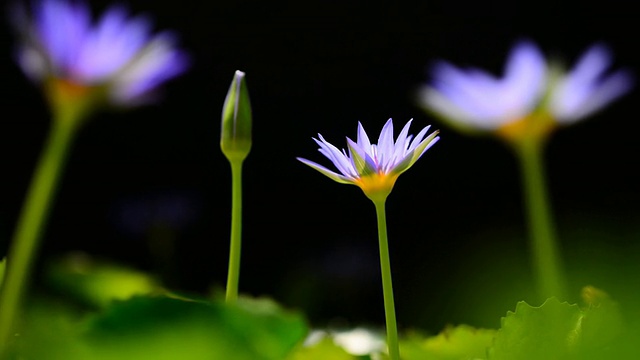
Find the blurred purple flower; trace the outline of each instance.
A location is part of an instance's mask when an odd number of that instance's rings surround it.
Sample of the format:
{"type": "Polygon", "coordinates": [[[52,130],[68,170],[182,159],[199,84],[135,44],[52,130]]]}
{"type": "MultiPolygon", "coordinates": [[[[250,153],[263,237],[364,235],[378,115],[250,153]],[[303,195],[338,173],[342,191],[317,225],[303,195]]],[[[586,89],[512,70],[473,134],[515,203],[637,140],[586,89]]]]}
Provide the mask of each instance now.
{"type": "Polygon", "coordinates": [[[399,175],[407,170],[434,144],[439,140],[438,131],[434,131],[430,135],[426,136],[430,126],[425,127],[414,137],[408,133],[412,119],[406,124],[394,143],[393,136],[393,126],[392,119],[389,119],[384,126],[379,137],[377,145],[371,143],[362,125],[358,123],[357,143],[347,137],[348,151],[340,150],[328,142],[319,134],[319,139],[313,139],[320,147],[319,151],[333,163],[340,173],[336,173],[321,165],[303,158],[297,159],[337,182],[359,186],[369,198],[387,197],[392,189],[399,175]]]}
{"type": "Polygon", "coordinates": [[[490,74],[475,68],[461,69],[442,61],[431,68],[432,83],[423,87],[419,94],[419,103],[428,110],[436,113],[454,125],[469,129],[493,131],[522,120],[537,111],[559,123],[570,123],[592,114],[631,89],[632,77],[626,70],[620,70],[610,75],[604,74],[611,62],[610,51],[601,45],[595,45],[584,54],[573,69],[567,73],[563,72],[554,64],[548,64],[539,49],[530,41],[521,41],[514,46],[508,58],[503,77],[497,78],[490,74]]]}
{"type": "Polygon", "coordinates": [[[565,123],[570,123],[588,116],[602,108],[612,101],[631,90],[633,83],[633,78],[629,71],[624,69],[616,71],[609,75],[605,74],[612,62],[612,53],[605,45],[597,44],[588,49],[569,73],[559,78],[556,83],[552,86],[550,102],[550,111],[558,122],[565,123]]]}
{"type": "Polygon", "coordinates": [[[167,31],[152,35],[151,30],[152,24],[148,18],[141,16],[130,19],[127,12],[122,6],[114,6],[108,9],[96,23],[92,25],[90,10],[84,2],[63,0],[42,0],[36,2],[33,11],[33,17],[29,17],[21,7],[12,14],[15,26],[22,36],[22,41],[18,49],[17,57],[20,67],[33,81],[42,82],[59,80],[79,88],[88,87],[103,87],[112,103],[123,105],[130,105],[146,101],[157,86],[185,71],[188,66],[188,57],[183,51],[176,49],[176,35],[167,31]]]}
{"type": "Polygon", "coordinates": [[[460,69],[446,62],[439,62],[432,69],[433,80],[432,85],[424,87],[421,92],[420,99],[421,104],[446,118],[474,128],[489,130],[495,129],[510,121],[524,117],[536,107],[544,91],[547,68],[544,58],[536,46],[528,42],[523,42],[516,45],[511,52],[502,78],[497,78],[490,74],[478,69],[460,69]]]}

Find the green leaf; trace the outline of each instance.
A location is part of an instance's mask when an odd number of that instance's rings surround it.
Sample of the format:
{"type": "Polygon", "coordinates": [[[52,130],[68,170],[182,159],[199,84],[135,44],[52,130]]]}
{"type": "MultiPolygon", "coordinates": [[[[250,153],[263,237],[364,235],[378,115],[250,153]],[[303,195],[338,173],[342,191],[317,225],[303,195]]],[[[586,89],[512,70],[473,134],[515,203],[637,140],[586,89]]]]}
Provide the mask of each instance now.
{"type": "Polygon", "coordinates": [[[80,320],[67,309],[59,309],[49,303],[32,310],[28,325],[18,341],[17,358],[51,360],[200,360],[204,359],[239,360],[283,360],[303,340],[307,331],[306,323],[300,315],[284,311],[271,300],[255,300],[249,305],[231,306],[221,302],[210,302],[164,297],[144,297],[140,296],[124,301],[116,301],[102,313],[80,320]]]}
{"type": "Polygon", "coordinates": [[[610,298],[608,294],[603,291],[591,286],[588,286],[582,289],[582,296],[586,306],[582,323],[582,346],[587,349],[592,349],[605,346],[621,334],[623,330],[623,318],[617,303],[610,298]]]}
{"type": "Polygon", "coordinates": [[[72,295],[86,304],[99,308],[105,308],[114,300],[124,300],[136,295],[141,295],[161,292],[160,286],[154,278],[147,274],[127,267],[111,263],[97,261],[83,254],[74,254],[54,262],[47,271],[47,280],[52,286],[65,293],[72,295]]]}
{"type": "Polygon", "coordinates": [[[467,325],[460,325],[455,327],[447,327],[439,335],[428,338],[421,334],[416,332],[409,334],[406,338],[401,341],[401,353],[404,360],[453,360],[486,359],[487,348],[491,346],[497,330],[487,329],[477,329],[467,325]]]}
{"type": "Polygon", "coordinates": [[[30,304],[24,315],[22,330],[19,337],[15,338],[14,347],[15,355],[8,358],[14,359],[71,360],[88,360],[93,359],[91,350],[81,337],[85,329],[83,322],[78,320],[79,314],[72,308],[60,303],[37,299],[30,304]]]}
{"type": "Polygon", "coordinates": [[[285,312],[272,302],[266,300],[257,302],[249,311],[246,306],[232,306],[219,302],[212,303],[193,301],[185,301],[163,297],[152,298],[141,297],[116,303],[105,314],[96,318],[91,322],[87,340],[95,351],[98,359],[186,359],[194,359],[281,360],[303,339],[307,331],[305,322],[299,315],[285,312]]]}
{"type": "Polygon", "coordinates": [[[625,326],[623,315],[617,303],[611,299],[607,293],[592,286],[588,286],[582,289],[582,297],[585,304],[580,346],[580,359],[607,359],[640,358],[640,351],[637,342],[640,337],[637,332],[625,326]]]}
{"type": "Polygon", "coordinates": [[[583,316],[582,312],[577,305],[570,305],[566,302],[561,303],[555,298],[550,298],[541,307],[533,307],[523,302],[518,302],[515,312],[508,312],[506,317],[502,317],[502,327],[498,332],[493,346],[489,352],[489,360],[538,360],[542,359],[549,360],[562,360],[569,359],[579,341],[583,316]]]}
{"type": "Polygon", "coordinates": [[[489,352],[489,360],[507,359],[512,360],[547,359],[551,360],[580,359],[604,360],[615,359],[640,359],[640,351],[637,342],[640,337],[637,330],[627,329],[623,323],[624,318],[617,304],[604,292],[588,285],[581,293],[586,305],[582,310],[576,305],[560,302],[554,298],[548,299],[541,307],[532,307],[523,302],[519,303],[514,314],[510,312],[502,320],[502,327],[498,332],[493,346],[489,352]]]}

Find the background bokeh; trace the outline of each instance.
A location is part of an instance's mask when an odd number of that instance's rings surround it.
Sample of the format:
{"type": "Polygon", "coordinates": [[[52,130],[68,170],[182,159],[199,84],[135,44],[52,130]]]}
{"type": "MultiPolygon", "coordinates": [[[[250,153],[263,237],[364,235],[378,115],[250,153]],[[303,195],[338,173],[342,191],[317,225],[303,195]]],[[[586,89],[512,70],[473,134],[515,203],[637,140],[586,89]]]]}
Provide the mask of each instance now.
{"type": "MultiPolygon", "coordinates": [[[[384,324],[374,208],[356,187],[337,184],[294,160],[296,155],[323,162],[311,137],[318,133],[342,148],[345,136],[355,137],[357,120],[376,135],[389,117],[400,124],[414,118],[414,132],[429,124],[441,130],[441,141],[399,180],[388,202],[388,221],[398,320],[402,329],[415,327],[436,331],[448,323],[498,327],[500,317],[520,299],[532,299],[533,291],[528,259],[517,164],[504,145],[493,139],[465,137],[443,126],[416,105],[415,89],[428,80],[428,65],[439,58],[500,73],[509,49],[517,39],[532,38],[547,55],[564,59],[569,67],[588,46],[600,40],[613,48],[616,65],[636,70],[640,62],[632,2],[614,0],[590,5],[554,1],[494,2],[426,1],[376,5],[366,2],[308,1],[291,4],[275,2],[128,1],[134,14],[146,13],[154,18],[158,28],[178,31],[182,46],[192,54],[192,69],[165,87],[163,102],[125,112],[103,112],[92,119],[77,137],[46,233],[39,265],[73,250],[156,273],[175,289],[200,295],[225,286],[230,220],[230,168],[218,147],[221,106],[235,69],[245,70],[254,112],[254,143],[244,171],[244,237],[240,291],[246,294],[270,296],[291,308],[304,311],[315,325],[368,323],[376,326],[384,324]]],[[[586,283],[601,287],[619,299],[637,298],[624,289],[637,288],[640,253],[638,152],[638,95],[636,90],[590,119],[555,133],[547,149],[549,185],[573,293],[586,283]]],[[[49,125],[48,112],[38,88],[25,78],[11,58],[15,40],[5,20],[0,40],[0,58],[3,113],[0,134],[0,255],[6,251],[25,191],[49,125]]],[[[98,12],[111,2],[91,1],[98,12]]]]}

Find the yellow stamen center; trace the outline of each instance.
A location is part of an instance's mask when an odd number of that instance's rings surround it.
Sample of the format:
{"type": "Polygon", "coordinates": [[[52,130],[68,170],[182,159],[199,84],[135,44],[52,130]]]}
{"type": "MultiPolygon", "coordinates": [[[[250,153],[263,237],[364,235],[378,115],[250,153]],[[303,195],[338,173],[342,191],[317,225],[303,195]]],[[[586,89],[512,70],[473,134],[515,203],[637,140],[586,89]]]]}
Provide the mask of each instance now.
{"type": "Polygon", "coordinates": [[[390,193],[398,177],[398,174],[392,174],[380,172],[364,176],[363,176],[356,180],[355,184],[361,188],[367,197],[374,201],[379,200],[384,200],[390,193]]]}
{"type": "Polygon", "coordinates": [[[92,87],[80,84],[64,79],[58,79],[54,78],[47,82],[47,91],[52,101],[59,102],[74,102],[81,101],[92,91],[92,87]]]}
{"type": "Polygon", "coordinates": [[[45,82],[45,89],[48,100],[52,108],[59,113],[58,117],[62,119],[77,119],[73,121],[81,121],[78,119],[84,119],[89,112],[96,107],[102,104],[105,99],[104,87],[80,84],[69,80],[52,77],[45,82]]]}
{"type": "Polygon", "coordinates": [[[548,113],[534,113],[506,124],[497,129],[496,134],[511,143],[519,143],[526,140],[544,140],[558,125],[548,113]]]}

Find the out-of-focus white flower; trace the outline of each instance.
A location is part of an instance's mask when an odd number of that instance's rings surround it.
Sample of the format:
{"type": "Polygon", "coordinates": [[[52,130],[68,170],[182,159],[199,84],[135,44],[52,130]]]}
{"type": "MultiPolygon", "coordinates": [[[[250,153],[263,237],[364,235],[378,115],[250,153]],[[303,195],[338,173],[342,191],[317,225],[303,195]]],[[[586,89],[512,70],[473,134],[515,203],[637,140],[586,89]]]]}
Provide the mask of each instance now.
{"type": "Polygon", "coordinates": [[[334,344],[335,343],[343,348],[349,353],[353,355],[360,356],[384,352],[386,348],[386,345],[383,334],[376,333],[370,330],[363,328],[356,328],[351,330],[338,332],[333,333],[334,344]]]}
{"type": "Polygon", "coordinates": [[[386,348],[386,344],[383,333],[365,328],[360,327],[347,330],[332,330],[328,331],[322,330],[315,330],[311,331],[302,345],[306,347],[311,347],[328,338],[332,340],[334,344],[345,350],[349,354],[357,356],[362,356],[369,355],[373,358],[378,354],[385,352],[386,348]]]}

